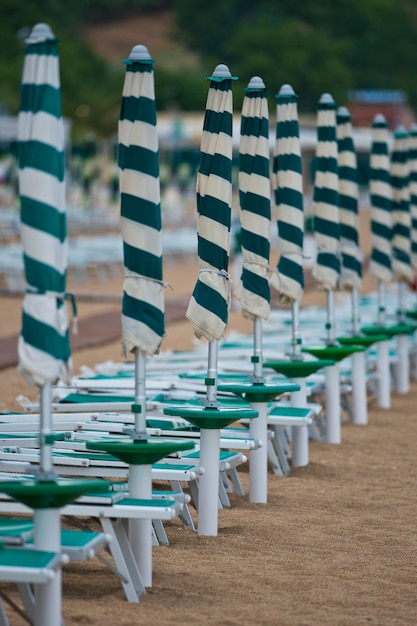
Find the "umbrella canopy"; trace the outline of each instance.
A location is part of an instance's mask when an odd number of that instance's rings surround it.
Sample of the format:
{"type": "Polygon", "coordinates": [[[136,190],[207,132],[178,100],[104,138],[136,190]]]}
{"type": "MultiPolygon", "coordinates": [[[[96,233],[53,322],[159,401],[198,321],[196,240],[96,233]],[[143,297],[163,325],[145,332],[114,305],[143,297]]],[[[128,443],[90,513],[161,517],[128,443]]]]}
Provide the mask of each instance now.
{"type": "Polygon", "coordinates": [[[19,370],[30,383],[42,386],[55,383],[60,379],[70,383],[72,365],[70,351],[66,297],[67,247],[64,165],[64,129],[62,116],[58,51],[57,40],[47,24],[37,24],[28,37],[21,82],[18,127],[19,187],[21,209],[21,233],[27,290],[23,303],[22,329],[18,344],[19,370]]]}
{"type": "Polygon", "coordinates": [[[410,129],[409,136],[409,185],[410,203],[411,225],[411,260],[412,266],[415,272],[417,271],[417,124],[413,124],[410,129]]]}
{"type": "Polygon", "coordinates": [[[336,121],[337,126],[339,184],[339,212],[341,265],[340,288],[347,290],[360,289],[362,284],[362,254],[359,244],[358,185],[357,174],[357,161],[354,143],[350,113],[345,107],[340,107],[337,111],[336,121]]]}
{"type": "Polygon", "coordinates": [[[314,230],[317,249],[317,256],[316,263],[313,269],[313,276],[324,290],[331,291],[337,287],[340,271],[339,248],[340,231],[339,214],[338,150],[336,132],[336,106],[331,94],[322,94],[318,104],[317,131],[316,162],[313,201],[314,230]]]}
{"type": "Polygon", "coordinates": [[[411,282],[413,275],[411,263],[411,221],[410,206],[409,173],[408,152],[409,148],[408,134],[404,126],[399,126],[394,133],[394,140],[391,158],[392,211],[392,266],[395,280],[400,281],[411,282]]]}
{"type": "Polygon", "coordinates": [[[195,335],[213,341],[221,339],[227,326],[230,287],[228,271],[230,240],[232,191],[232,80],[234,80],[227,66],[220,64],[215,69],[212,76],[208,77],[210,81],[202,133],[199,170],[197,177],[197,219],[199,275],[185,315],[192,322],[195,335]]]}
{"type": "Polygon", "coordinates": [[[138,45],[134,47],[126,62],[126,71],[122,97],[119,125],[119,179],[121,199],[121,219],[123,242],[125,274],[123,289],[122,320],[122,349],[124,356],[137,349],[149,354],[157,353],[165,333],[163,284],[162,279],[162,246],[159,171],[159,158],[154,85],[153,60],[145,46],[138,45]]]}
{"type": "Polygon", "coordinates": [[[270,221],[271,217],[270,192],[269,131],[269,118],[265,84],[260,77],[253,77],[246,88],[242,109],[239,163],[239,187],[241,238],[243,265],[242,275],[234,294],[240,300],[243,316],[253,320],[258,317],[265,319],[269,318],[270,308],[269,270],[270,236],[270,221]]]}
{"type": "Polygon", "coordinates": [[[276,140],[274,149],[273,164],[273,176],[274,200],[277,210],[277,218],[280,256],[277,267],[278,277],[278,288],[281,302],[288,303],[300,302],[304,289],[303,252],[304,223],[303,200],[302,166],[297,105],[298,98],[293,89],[290,85],[283,85],[276,96],[277,110],[276,140]]]}
{"type": "Polygon", "coordinates": [[[374,117],[372,125],[372,139],[370,159],[370,168],[369,187],[371,210],[371,252],[369,270],[371,275],[377,282],[386,284],[392,282],[391,247],[391,239],[392,217],[391,213],[392,201],[392,193],[390,173],[389,140],[387,123],[383,115],[379,114],[374,117]]]}

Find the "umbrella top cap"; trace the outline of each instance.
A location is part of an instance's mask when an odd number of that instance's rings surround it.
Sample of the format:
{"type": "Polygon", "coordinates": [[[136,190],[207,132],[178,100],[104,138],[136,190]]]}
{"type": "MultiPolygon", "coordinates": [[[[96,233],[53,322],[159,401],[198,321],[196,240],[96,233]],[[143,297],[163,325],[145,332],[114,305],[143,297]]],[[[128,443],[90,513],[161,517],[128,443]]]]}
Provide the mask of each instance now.
{"type": "Polygon", "coordinates": [[[285,84],[281,86],[281,87],[278,95],[283,96],[291,96],[295,95],[294,89],[293,89],[291,85],[287,84],[285,84]]]}
{"type": "Polygon", "coordinates": [[[404,137],[408,135],[407,131],[404,125],[400,124],[401,125],[397,125],[394,132],[395,137],[400,138],[404,137]]]}
{"type": "Polygon", "coordinates": [[[346,118],[350,118],[350,114],[347,108],[342,106],[340,107],[339,107],[337,111],[337,115],[340,117],[346,118]]]}
{"type": "Polygon", "coordinates": [[[129,60],[151,60],[151,57],[148,50],[146,46],[142,45],[137,45],[133,47],[129,56],[129,60]]]}
{"type": "Polygon", "coordinates": [[[250,89],[261,90],[266,88],[264,82],[261,77],[257,76],[253,76],[250,80],[248,84],[248,89],[250,89]]]}
{"type": "Polygon", "coordinates": [[[376,114],[373,120],[373,125],[386,125],[387,123],[385,118],[383,114],[376,114]]]}
{"type": "Polygon", "coordinates": [[[213,80],[218,82],[229,79],[230,80],[237,80],[237,77],[232,76],[230,71],[227,65],[223,64],[218,64],[215,68],[212,75],[207,79],[209,80],[213,80]]]}
{"type": "Polygon", "coordinates": [[[25,40],[25,43],[30,44],[40,43],[49,40],[56,41],[56,38],[52,30],[48,24],[44,23],[37,23],[32,29],[29,35],[25,40]]]}
{"type": "Polygon", "coordinates": [[[416,135],[417,133],[417,124],[415,123],[413,123],[410,128],[410,133],[414,135],[416,135]]]}
{"type": "Polygon", "coordinates": [[[324,93],[320,98],[319,103],[322,104],[334,104],[334,101],[332,96],[328,93],[324,93]]]}

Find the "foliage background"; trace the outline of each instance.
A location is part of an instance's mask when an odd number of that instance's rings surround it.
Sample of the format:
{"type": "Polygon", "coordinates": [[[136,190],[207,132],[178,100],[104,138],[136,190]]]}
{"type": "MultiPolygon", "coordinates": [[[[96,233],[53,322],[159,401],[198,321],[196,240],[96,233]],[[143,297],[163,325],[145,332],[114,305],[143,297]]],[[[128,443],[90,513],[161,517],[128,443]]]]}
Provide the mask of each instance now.
{"type": "MultiPolygon", "coordinates": [[[[300,112],[314,111],[320,94],[328,90],[339,104],[345,104],[351,89],[398,89],[406,91],[411,107],[417,107],[417,83],[415,76],[417,53],[417,3],[413,0],[300,0],[211,0],[209,5],[198,0],[74,0],[70,3],[57,0],[2,0],[0,11],[0,104],[13,115],[18,111],[20,75],[24,51],[23,39],[33,25],[40,21],[49,23],[60,40],[61,74],[64,115],[72,119],[75,136],[82,136],[91,131],[106,138],[116,129],[125,66],[99,55],[89,40],[89,29],[92,25],[114,23],[133,16],[145,15],[158,21],[162,11],[171,15],[170,38],[182,47],[184,55],[194,55],[198,64],[185,70],[162,63],[154,65],[158,109],[203,110],[208,86],[204,79],[218,62],[225,62],[241,80],[234,100],[236,110],[240,108],[246,84],[253,75],[261,75],[268,87],[271,109],[274,105],[274,94],[283,83],[290,82],[298,94],[300,112]],[[82,115],[87,110],[93,110],[95,115],[82,115]]],[[[140,31],[136,42],[126,42],[127,49],[142,39],[140,31]]]]}

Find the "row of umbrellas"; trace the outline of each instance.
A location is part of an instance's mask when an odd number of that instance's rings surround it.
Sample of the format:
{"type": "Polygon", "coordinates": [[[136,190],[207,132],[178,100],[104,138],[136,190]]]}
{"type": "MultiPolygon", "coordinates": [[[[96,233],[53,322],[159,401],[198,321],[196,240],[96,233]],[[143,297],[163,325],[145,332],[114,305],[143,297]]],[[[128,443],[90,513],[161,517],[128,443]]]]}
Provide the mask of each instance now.
{"type": "MultiPolygon", "coordinates": [[[[64,138],[61,104],[57,40],[47,25],[37,24],[28,39],[21,85],[21,107],[19,117],[19,177],[23,249],[27,290],[23,305],[23,321],[19,347],[19,368],[23,375],[41,390],[41,454],[39,481],[54,481],[51,452],[53,442],[49,390],[59,379],[70,382],[71,362],[66,284],[67,255],[64,173],[64,138]]],[[[246,90],[242,111],[239,163],[239,192],[242,239],[243,272],[235,291],[245,316],[254,321],[253,382],[262,382],[262,319],[267,319],[270,311],[270,284],[279,290],[280,299],[292,306],[292,359],[302,359],[299,326],[299,305],[303,291],[303,242],[304,222],[302,173],[296,93],[288,84],[283,86],[277,96],[276,140],[272,164],[272,179],[281,255],[276,271],[269,268],[271,211],[270,188],[269,121],[265,85],[260,77],[253,77],[246,90]]],[[[127,60],[119,124],[119,173],[125,274],[122,311],[122,349],[124,356],[134,353],[136,363],[133,442],[146,442],[146,357],[158,352],[165,333],[157,125],[152,58],[145,46],[135,46],[127,60]]],[[[206,407],[217,408],[217,347],[227,328],[231,283],[228,271],[232,197],[232,83],[236,79],[222,63],[210,75],[197,182],[197,226],[199,274],[187,311],[195,334],[209,341],[206,407]]],[[[361,286],[361,257],[358,236],[358,191],[355,153],[348,110],[338,109],[329,93],[323,95],[318,106],[318,136],[313,211],[318,254],[314,272],[316,280],[328,293],[328,342],[335,341],[332,296],[338,285],[356,295],[361,286]]],[[[393,276],[403,284],[411,280],[417,257],[417,235],[411,248],[411,202],[417,212],[417,150],[415,134],[411,152],[406,131],[396,131],[391,162],[387,153],[388,133],[383,119],[374,122],[374,139],[371,157],[371,185],[373,248],[370,270],[381,285],[393,276]]],[[[358,331],[358,313],[353,305],[353,331],[358,331]]],[[[38,622],[47,625],[45,614],[38,622]]]]}

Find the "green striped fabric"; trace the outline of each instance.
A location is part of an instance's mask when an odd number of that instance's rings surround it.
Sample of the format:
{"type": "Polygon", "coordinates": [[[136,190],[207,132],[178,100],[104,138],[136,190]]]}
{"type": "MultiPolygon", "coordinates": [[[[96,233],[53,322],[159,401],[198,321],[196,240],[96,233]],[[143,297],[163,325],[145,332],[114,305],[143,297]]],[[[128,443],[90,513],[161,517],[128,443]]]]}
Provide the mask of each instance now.
{"type": "Polygon", "coordinates": [[[389,284],[392,280],[391,249],[392,223],[392,192],[390,174],[389,138],[387,123],[382,114],[377,114],[374,118],[372,125],[372,140],[370,158],[370,166],[369,189],[371,209],[371,252],[369,270],[371,276],[378,282],[389,284]]]}
{"type": "Polygon", "coordinates": [[[232,187],[232,128],[233,124],[232,95],[232,76],[227,66],[220,64],[209,78],[210,82],[203,127],[200,152],[200,163],[197,179],[197,219],[199,275],[185,315],[192,322],[195,335],[212,341],[221,339],[227,326],[230,288],[228,269],[230,242],[232,187]]]}
{"type": "Polygon", "coordinates": [[[239,189],[241,236],[243,264],[242,276],[234,293],[240,302],[243,316],[253,320],[258,317],[268,319],[270,310],[269,266],[271,209],[270,198],[269,120],[265,85],[260,77],[253,77],[246,88],[242,109],[239,160],[239,189]]]}
{"type": "Polygon", "coordinates": [[[18,343],[19,370],[29,382],[42,387],[47,382],[55,383],[60,379],[70,383],[72,370],[66,302],[67,244],[65,195],[64,132],[61,104],[59,61],[57,40],[47,24],[36,24],[27,41],[21,81],[18,128],[19,188],[21,212],[21,235],[27,291],[23,301],[22,328],[18,343]]]}
{"type": "Polygon", "coordinates": [[[314,230],[317,249],[316,263],[313,269],[313,275],[323,289],[327,291],[334,290],[337,286],[340,273],[339,245],[340,235],[339,212],[338,150],[336,131],[336,104],[330,94],[323,94],[318,104],[317,129],[316,164],[313,199],[314,230]]]}
{"type": "Polygon", "coordinates": [[[402,125],[395,130],[390,167],[392,191],[392,267],[395,281],[411,281],[413,277],[411,262],[411,220],[409,186],[409,167],[408,156],[409,146],[408,133],[402,125]]]}
{"type": "Polygon", "coordinates": [[[122,318],[122,351],[124,356],[137,349],[149,354],[157,353],[165,333],[164,298],[163,290],[161,217],[159,171],[159,155],[154,84],[153,62],[146,47],[139,45],[133,48],[129,58],[125,62],[126,68],[119,123],[119,153],[118,157],[121,206],[121,218],[125,273],[123,289],[122,318]]]}
{"type": "Polygon", "coordinates": [[[274,201],[276,206],[280,256],[277,267],[278,277],[278,286],[280,301],[286,303],[299,302],[302,296],[304,287],[303,252],[304,222],[302,168],[297,102],[298,98],[293,89],[290,85],[283,85],[276,96],[277,110],[276,139],[274,148],[273,163],[273,181],[274,201]]]}
{"type": "Polygon", "coordinates": [[[410,129],[409,136],[409,185],[410,203],[411,225],[411,261],[414,271],[417,271],[417,124],[413,124],[410,129]]]}
{"type": "Polygon", "coordinates": [[[359,227],[358,200],[359,194],[357,172],[357,162],[350,113],[345,107],[339,107],[336,117],[337,129],[339,180],[339,209],[341,265],[340,288],[347,290],[360,289],[362,284],[362,254],[359,244],[359,227]]]}

